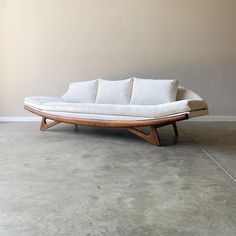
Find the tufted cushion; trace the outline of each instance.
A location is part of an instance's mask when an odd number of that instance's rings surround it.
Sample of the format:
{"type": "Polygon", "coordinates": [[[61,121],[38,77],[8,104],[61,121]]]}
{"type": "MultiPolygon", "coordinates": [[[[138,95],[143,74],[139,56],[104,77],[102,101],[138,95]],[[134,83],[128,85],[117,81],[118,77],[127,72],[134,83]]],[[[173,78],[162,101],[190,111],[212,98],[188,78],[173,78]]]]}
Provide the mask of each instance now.
{"type": "Polygon", "coordinates": [[[121,80],[117,81],[111,81],[99,79],[98,90],[97,92],[96,103],[103,104],[129,104],[130,102],[131,93],[132,87],[132,79],[121,80]]]}
{"type": "Polygon", "coordinates": [[[134,78],[132,94],[130,103],[136,105],[156,105],[176,101],[176,97],[178,86],[178,81],[176,80],[160,80],[142,79],[134,78]]]}
{"type": "Polygon", "coordinates": [[[69,88],[66,94],[65,94],[63,98],[68,102],[87,103],[94,103],[96,99],[97,89],[98,84],[98,80],[94,80],[90,81],[87,81],[70,83],[69,88]]]}

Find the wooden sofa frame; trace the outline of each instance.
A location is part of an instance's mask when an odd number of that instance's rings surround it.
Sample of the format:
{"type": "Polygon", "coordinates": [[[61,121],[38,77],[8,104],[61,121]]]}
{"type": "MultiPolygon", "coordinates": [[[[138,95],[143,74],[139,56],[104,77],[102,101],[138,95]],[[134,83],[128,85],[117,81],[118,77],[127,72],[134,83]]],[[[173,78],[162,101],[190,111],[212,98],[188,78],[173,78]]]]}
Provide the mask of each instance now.
{"type": "Polygon", "coordinates": [[[75,118],[73,117],[59,116],[40,111],[29,106],[25,105],[24,108],[29,111],[37,115],[42,117],[41,125],[39,130],[44,131],[60,123],[65,123],[77,125],[96,127],[111,128],[124,128],[143,139],[149,142],[154,145],[159,146],[161,145],[160,139],[157,130],[157,128],[168,125],[173,125],[174,131],[176,136],[178,136],[178,131],[177,127],[176,122],[188,119],[188,114],[182,114],[163,118],[143,120],[107,120],[89,119],[75,118]],[[140,127],[147,127],[150,126],[150,133],[146,134],[135,128],[140,127]],[[52,120],[52,122],[48,123],[47,120],[52,120]]]}

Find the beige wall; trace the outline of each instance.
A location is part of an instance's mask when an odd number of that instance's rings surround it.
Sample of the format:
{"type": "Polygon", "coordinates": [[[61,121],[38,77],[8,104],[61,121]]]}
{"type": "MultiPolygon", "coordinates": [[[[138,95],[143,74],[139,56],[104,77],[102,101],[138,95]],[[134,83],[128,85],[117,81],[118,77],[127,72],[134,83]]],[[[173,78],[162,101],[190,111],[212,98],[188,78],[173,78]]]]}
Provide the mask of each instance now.
{"type": "Polygon", "coordinates": [[[24,96],[41,95],[59,96],[64,92],[70,81],[93,79],[99,77],[112,80],[127,78],[133,75],[146,78],[178,78],[181,84],[194,90],[207,100],[209,104],[211,115],[236,115],[236,58],[236,0],[7,0],[0,0],[0,116],[20,116],[28,114],[22,110],[24,96]]]}

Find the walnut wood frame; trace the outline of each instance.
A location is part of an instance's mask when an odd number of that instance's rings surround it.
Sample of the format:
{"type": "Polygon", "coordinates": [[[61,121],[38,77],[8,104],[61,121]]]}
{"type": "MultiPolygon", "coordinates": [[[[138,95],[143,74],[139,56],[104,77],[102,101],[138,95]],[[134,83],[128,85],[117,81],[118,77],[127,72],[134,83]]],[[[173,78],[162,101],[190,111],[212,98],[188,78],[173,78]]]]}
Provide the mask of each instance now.
{"type": "Polygon", "coordinates": [[[176,122],[188,119],[188,114],[182,114],[163,118],[143,120],[109,120],[89,119],[75,118],[73,117],[59,116],[42,111],[26,105],[25,104],[24,108],[29,111],[37,115],[42,117],[41,125],[40,126],[40,130],[43,131],[60,123],[65,123],[77,125],[96,127],[111,128],[124,128],[143,139],[157,146],[161,145],[160,139],[158,135],[157,128],[168,125],[173,125],[174,131],[176,136],[178,136],[178,132],[176,122]],[[140,127],[147,127],[148,125],[150,128],[150,133],[146,134],[135,128],[140,127]],[[53,121],[47,124],[47,120],[51,120],[53,121]]]}

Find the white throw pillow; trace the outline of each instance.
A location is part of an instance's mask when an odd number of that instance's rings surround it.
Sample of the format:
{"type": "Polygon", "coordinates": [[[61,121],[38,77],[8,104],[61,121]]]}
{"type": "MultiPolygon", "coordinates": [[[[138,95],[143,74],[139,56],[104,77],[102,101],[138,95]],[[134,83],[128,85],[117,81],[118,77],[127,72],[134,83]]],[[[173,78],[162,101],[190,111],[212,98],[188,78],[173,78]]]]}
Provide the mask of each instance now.
{"type": "Polygon", "coordinates": [[[139,105],[156,105],[171,102],[176,101],[176,98],[178,86],[178,81],[176,80],[162,80],[142,79],[134,78],[133,85],[131,100],[130,104],[139,105]]]}
{"type": "Polygon", "coordinates": [[[97,92],[98,80],[91,80],[93,81],[88,81],[76,82],[70,83],[69,88],[66,94],[65,95],[64,99],[68,102],[87,103],[95,103],[96,97],[97,92]]]}
{"type": "Polygon", "coordinates": [[[131,79],[122,80],[116,81],[111,81],[99,79],[98,89],[97,94],[96,103],[103,104],[129,104],[130,102],[132,88],[132,84],[133,80],[131,79]]]}

